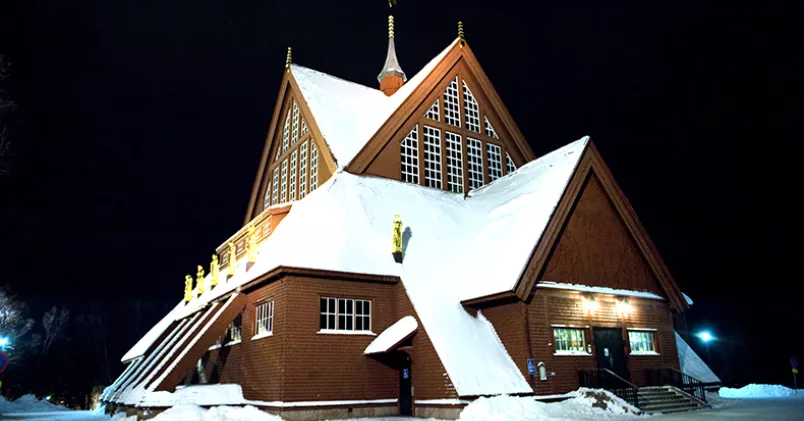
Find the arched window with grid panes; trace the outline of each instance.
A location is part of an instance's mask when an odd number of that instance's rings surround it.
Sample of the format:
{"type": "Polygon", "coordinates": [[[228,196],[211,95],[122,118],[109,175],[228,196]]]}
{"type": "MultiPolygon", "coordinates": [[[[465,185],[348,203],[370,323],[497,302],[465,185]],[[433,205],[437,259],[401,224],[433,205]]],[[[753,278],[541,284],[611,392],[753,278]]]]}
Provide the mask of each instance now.
{"type": "Polygon", "coordinates": [[[482,103],[470,81],[459,74],[450,78],[433,101],[427,104],[426,111],[414,122],[414,126],[400,142],[399,156],[400,176],[402,181],[460,193],[464,193],[480,187],[516,170],[516,166],[503,141],[494,127],[489,115],[494,112],[490,107],[482,103]]]}

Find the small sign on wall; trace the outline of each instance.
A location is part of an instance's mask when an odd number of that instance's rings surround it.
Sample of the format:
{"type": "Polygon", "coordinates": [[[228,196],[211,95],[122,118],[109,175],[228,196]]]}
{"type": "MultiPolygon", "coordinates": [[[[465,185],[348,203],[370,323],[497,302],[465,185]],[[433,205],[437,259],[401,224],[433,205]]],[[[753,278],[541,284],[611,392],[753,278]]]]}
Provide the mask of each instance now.
{"type": "Polygon", "coordinates": [[[403,379],[409,379],[410,375],[409,370],[408,368],[404,368],[403,371],[403,379]]]}
{"type": "Polygon", "coordinates": [[[527,360],[527,364],[528,374],[531,375],[535,375],[536,373],[536,367],[533,359],[532,358],[528,358],[527,360]]]}

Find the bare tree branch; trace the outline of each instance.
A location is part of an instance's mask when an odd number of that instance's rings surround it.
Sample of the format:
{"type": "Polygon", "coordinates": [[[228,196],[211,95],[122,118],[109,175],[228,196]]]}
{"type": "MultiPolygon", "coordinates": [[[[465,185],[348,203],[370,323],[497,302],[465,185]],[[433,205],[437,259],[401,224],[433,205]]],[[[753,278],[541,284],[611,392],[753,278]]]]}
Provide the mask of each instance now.
{"type": "Polygon", "coordinates": [[[43,355],[47,355],[47,353],[54,341],[61,337],[69,319],[69,311],[63,308],[60,310],[55,306],[44,314],[42,322],[45,330],[45,335],[42,347],[42,351],[43,355]]]}

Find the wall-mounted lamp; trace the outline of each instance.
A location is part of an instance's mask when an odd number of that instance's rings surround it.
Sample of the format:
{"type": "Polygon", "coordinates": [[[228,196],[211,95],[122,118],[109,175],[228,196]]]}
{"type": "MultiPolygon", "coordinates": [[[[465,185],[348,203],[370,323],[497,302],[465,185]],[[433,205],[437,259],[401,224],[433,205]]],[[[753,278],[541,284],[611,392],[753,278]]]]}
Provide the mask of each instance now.
{"type": "Polygon", "coordinates": [[[627,318],[630,314],[632,310],[632,307],[627,298],[626,298],[621,301],[617,301],[616,306],[616,310],[619,316],[623,318],[627,318]]]}
{"type": "Polygon", "coordinates": [[[593,295],[587,298],[585,296],[582,300],[582,307],[584,311],[587,315],[591,315],[598,307],[598,304],[593,295]]]}

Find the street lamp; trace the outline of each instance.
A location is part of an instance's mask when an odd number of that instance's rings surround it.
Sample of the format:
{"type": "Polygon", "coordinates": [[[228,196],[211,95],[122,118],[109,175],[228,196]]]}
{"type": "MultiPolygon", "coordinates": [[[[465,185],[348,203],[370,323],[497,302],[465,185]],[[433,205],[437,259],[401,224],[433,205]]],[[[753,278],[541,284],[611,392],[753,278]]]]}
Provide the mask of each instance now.
{"type": "Polygon", "coordinates": [[[710,355],[710,348],[709,343],[714,340],[715,340],[715,337],[708,331],[702,331],[697,334],[697,335],[703,342],[706,348],[707,356],[707,364],[711,364],[710,355]]]}
{"type": "Polygon", "coordinates": [[[8,337],[0,337],[0,349],[5,349],[5,348],[9,343],[10,341],[8,337]]]}

